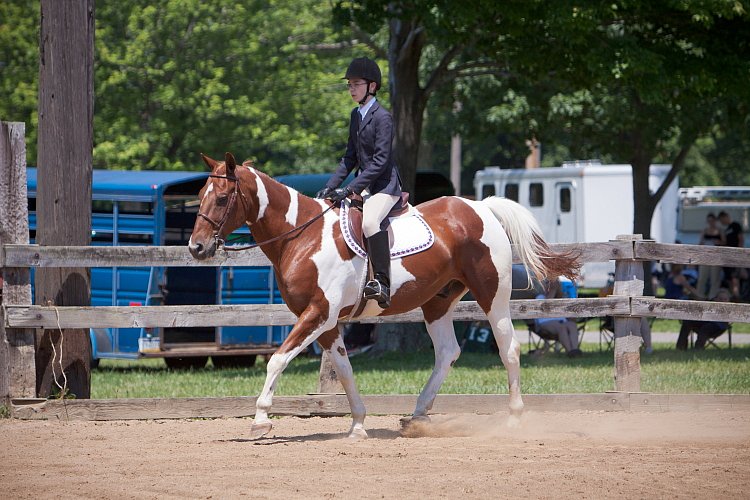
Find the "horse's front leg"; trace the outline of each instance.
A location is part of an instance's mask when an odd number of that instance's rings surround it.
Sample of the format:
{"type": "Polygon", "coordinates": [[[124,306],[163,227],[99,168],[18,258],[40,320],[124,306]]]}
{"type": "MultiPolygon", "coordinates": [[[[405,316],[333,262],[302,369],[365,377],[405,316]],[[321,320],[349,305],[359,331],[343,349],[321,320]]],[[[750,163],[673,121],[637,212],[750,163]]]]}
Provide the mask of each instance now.
{"type": "Polygon", "coordinates": [[[350,407],[352,415],[352,425],[348,437],[354,439],[363,439],[368,437],[364,427],[364,421],[366,414],[366,409],[364,403],[358,390],[354,379],[353,372],[343,340],[343,327],[339,324],[337,328],[322,335],[319,339],[319,343],[328,353],[335,370],[338,379],[344,388],[350,407]]]}
{"type": "Polygon", "coordinates": [[[251,439],[257,439],[267,434],[273,427],[272,422],[267,415],[272,405],[273,397],[279,377],[294,358],[302,352],[324,332],[335,326],[335,319],[332,321],[315,310],[308,310],[301,315],[289,335],[276,352],[271,357],[267,364],[267,374],[265,384],[256,402],[256,411],[251,430],[251,439]]]}

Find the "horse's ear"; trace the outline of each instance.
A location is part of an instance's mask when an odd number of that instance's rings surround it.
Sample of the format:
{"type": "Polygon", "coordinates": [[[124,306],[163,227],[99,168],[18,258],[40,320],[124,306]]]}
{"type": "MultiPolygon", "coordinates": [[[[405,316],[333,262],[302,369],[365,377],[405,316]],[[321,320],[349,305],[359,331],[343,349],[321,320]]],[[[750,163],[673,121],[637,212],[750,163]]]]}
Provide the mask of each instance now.
{"type": "Polygon", "coordinates": [[[227,175],[233,175],[236,167],[236,161],[234,157],[231,153],[227,152],[225,154],[225,162],[227,173],[227,175]]]}
{"type": "Polygon", "coordinates": [[[247,167],[254,168],[254,161],[251,159],[246,159],[242,164],[243,167],[247,167]]]}
{"type": "Polygon", "coordinates": [[[202,153],[201,152],[201,157],[211,172],[212,171],[213,171],[218,162],[209,157],[202,153]]]}

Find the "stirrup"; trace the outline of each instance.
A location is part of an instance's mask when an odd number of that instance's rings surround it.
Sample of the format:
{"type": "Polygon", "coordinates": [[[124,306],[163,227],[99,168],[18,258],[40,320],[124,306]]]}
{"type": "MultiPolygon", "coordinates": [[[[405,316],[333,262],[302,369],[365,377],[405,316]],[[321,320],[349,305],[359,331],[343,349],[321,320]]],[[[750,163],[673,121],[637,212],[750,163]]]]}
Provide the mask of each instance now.
{"type": "Polygon", "coordinates": [[[380,307],[384,309],[390,307],[390,293],[389,288],[376,279],[372,279],[366,284],[363,290],[363,297],[368,300],[372,300],[373,299],[377,301],[380,307]]]}

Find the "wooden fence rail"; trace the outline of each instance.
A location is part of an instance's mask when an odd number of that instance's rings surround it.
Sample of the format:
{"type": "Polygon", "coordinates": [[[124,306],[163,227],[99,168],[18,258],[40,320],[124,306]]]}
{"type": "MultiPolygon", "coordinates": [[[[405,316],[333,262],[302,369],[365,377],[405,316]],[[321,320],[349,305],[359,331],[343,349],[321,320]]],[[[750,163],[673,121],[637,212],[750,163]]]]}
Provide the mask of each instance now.
{"type": "MultiPolygon", "coordinates": [[[[207,267],[228,266],[271,266],[270,262],[259,248],[236,252],[219,248],[214,257],[201,261],[196,260],[190,255],[186,245],[180,246],[140,246],[128,247],[80,246],[76,247],[64,246],[42,246],[30,244],[8,244],[0,246],[0,267],[29,267],[33,268],[46,267],[129,267],[162,266],[168,267],[201,266],[207,267]]],[[[635,258],[632,243],[627,241],[579,244],[556,244],[550,245],[557,250],[575,250],[580,251],[583,262],[606,262],[611,260],[635,258]]],[[[514,262],[520,262],[515,257],[514,262]]]]}
{"type": "MultiPolygon", "coordinates": [[[[627,392],[640,391],[640,371],[639,350],[641,342],[637,318],[642,317],[750,322],[750,304],[742,304],[670,300],[643,296],[643,260],[738,267],[750,267],[750,249],[664,244],[640,240],[637,236],[627,235],[610,242],[551,245],[556,250],[579,250],[582,262],[603,262],[614,260],[616,269],[613,295],[605,298],[591,298],[511,301],[511,314],[514,319],[529,319],[547,317],[615,317],[615,389],[627,392]]],[[[286,325],[295,324],[296,318],[285,305],[246,305],[57,307],[16,304],[3,304],[0,314],[0,325],[7,329],[58,329],[100,327],[172,327],[286,325]]],[[[269,266],[269,262],[259,249],[237,252],[220,249],[215,257],[204,261],[195,261],[185,247],[59,247],[22,244],[2,244],[0,248],[0,268],[79,267],[208,266],[269,266]]],[[[459,302],[454,319],[468,321],[485,319],[485,314],[474,301],[459,302]]],[[[417,322],[424,321],[420,310],[398,315],[363,319],[366,323],[417,322]]]]}

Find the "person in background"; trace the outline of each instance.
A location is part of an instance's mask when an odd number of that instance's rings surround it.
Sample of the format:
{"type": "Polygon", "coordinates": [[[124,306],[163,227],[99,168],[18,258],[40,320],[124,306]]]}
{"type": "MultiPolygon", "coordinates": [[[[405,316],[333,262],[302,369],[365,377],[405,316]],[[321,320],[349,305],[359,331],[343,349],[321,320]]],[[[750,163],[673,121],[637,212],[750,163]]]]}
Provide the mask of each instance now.
{"type": "Polygon", "coordinates": [[[698,297],[702,297],[690,282],[688,277],[684,272],[684,266],[681,264],[672,264],[669,272],[663,283],[665,291],[664,298],[669,299],[684,300],[688,300],[691,295],[698,297]]]}
{"type": "MultiPolygon", "coordinates": [[[[696,288],[699,294],[711,300],[716,296],[721,284],[721,266],[700,265],[699,270],[696,288]]],[[[724,234],[719,226],[717,216],[713,213],[708,213],[706,219],[706,225],[699,241],[700,245],[718,246],[724,244],[724,234]]]]}
{"type": "MultiPolygon", "coordinates": [[[[723,244],[728,247],[742,248],[745,246],[743,229],[741,225],[735,221],[733,221],[727,212],[723,211],[719,213],[719,220],[724,228],[723,232],[724,236],[723,244]]],[[[724,276],[725,284],[729,289],[733,297],[738,298],[740,294],[739,286],[741,269],[732,267],[724,267],[724,276]]]]}
{"type": "MultiPolygon", "coordinates": [[[[582,355],[582,351],[579,348],[579,339],[577,326],[575,322],[567,318],[539,318],[535,320],[535,330],[538,335],[543,337],[556,339],[563,347],[569,357],[578,357],[582,355]]],[[[537,295],[536,299],[563,298],[563,294],[561,285],[559,279],[554,279],[545,281],[542,293],[537,295]]]]}
{"type": "MultiPolygon", "coordinates": [[[[694,349],[704,349],[707,340],[716,338],[725,332],[729,327],[729,323],[722,321],[710,321],[684,320],[679,333],[676,348],[679,350],[687,350],[689,336],[691,332],[697,333],[694,349]]],[[[717,302],[730,302],[730,294],[727,289],[721,288],[714,299],[717,302]]]]}

